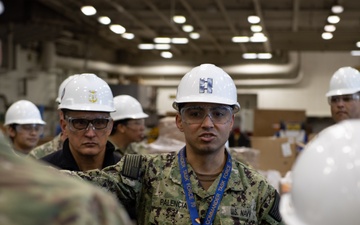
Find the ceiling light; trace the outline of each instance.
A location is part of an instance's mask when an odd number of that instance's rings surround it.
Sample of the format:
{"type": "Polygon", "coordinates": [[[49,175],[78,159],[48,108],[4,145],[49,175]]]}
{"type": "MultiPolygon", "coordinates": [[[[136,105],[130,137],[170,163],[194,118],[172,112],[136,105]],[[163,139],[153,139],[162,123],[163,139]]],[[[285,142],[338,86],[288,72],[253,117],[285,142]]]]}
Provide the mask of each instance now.
{"type": "Polygon", "coordinates": [[[342,13],[344,9],[341,5],[333,5],[331,9],[332,13],[337,14],[342,13]]]}
{"type": "Polygon", "coordinates": [[[328,40],[333,38],[333,34],[328,32],[324,32],[323,34],[322,32],[322,37],[324,40],[328,40]]]}
{"type": "Polygon", "coordinates": [[[112,24],[114,25],[110,25],[110,30],[117,34],[121,34],[125,33],[126,29],[122,26],[118,24],[112,24]]]}
{"type": "Polygon", "coordinates": [[[111,23],[111,19],[109,17],[105,16],[102,16],[98,18],[98,20],[101,24],[106,25],[110,24],[111,23]]]}
{"type": "Polygon", "coordinates": [[[253,42],[266,42],[268,40],[266,36],[262,33],[254,33],[254,34],[251,38],[250,36],[250,41],[253,42]]]}
{"type": "Polygon", "coordinates": [[[182,27],[183,31],[188,32],[192,32],[194,29],[192,25],[183,25],[182,27]]]}
{"type": "Polygon", "coordinates": [[[190,38],[195,39],[199,39],[200,38],[200,34],[196,32],[193,32],[189,34],[190,38]]]}
{"type": "Polygon", "coordinates": [[[270,53],[258,53],[257,56],[259,59],[271,59],[272,58],[272,54],[270,53]]]}
{"type": "Polygon", "coordinates": [[[360,48],[360,42],[359,40],[356,44],[357,47],[360,48]]]}
{"type": "Polygon", "coordinates": [[[182,24],[186,22],[186,18],[184,16],[180,15],[175,15],[174,17],[173,15],[173,20],[175,23],[182,24]]]}
{"type": "Polygon", "coordinates": [[[0,16],[4,11],[4,6],[2,1],[0,1],[0,16]]]}
{"type": "Polygon", "coordinates": [[[154,42],[157,43],[162,44],[167,43],[171,43],[171,39],[168,37],[156,37],[155,39],[154,37],[154,42]]]}
{"type": "Polygon", "coordinates": [[[232,38],[232,42],[237,43],[242,43],[249,42],[250,40],[250,38],[246,36],[235,36],[232,38]]]}
{"type": "Polygon", "coordinates": [[[252,15],[253,16],[248,16],[248,22],[252,24],[256,24],[260,22],[260,18],[258,16],[252,15]]]}
{"type": "Polygon", "coordinates": [[[187,44],[188,43],[188,39],[186,38],[172,38],[171,41],[173,44],[187,44]]]}
{"type": "Polygon", "coordinates": [[[353,50],[352,52],[351,50],[351,55],[354,56],[360,56],[360,51],[358,50],[353,50]]]}
{"type": "Polygon", "coordinates": [[[259,25],[251,25],[251,31],[254,32],[261,32],[262,31],[262,27],[259,25]]]}
{"type": "Polygon", "coordinates": [[[155,44],[155,49],[160,50],[167,50],[171,48],[172,47],[168,44],[155,44]]]}
{"type": "Polygon", "coordinates": [[[336,24],[340,21],[340,17],[336,15],[330,15],[327,19],[328,22],[332,24],[336,24]]]}
{"type": "Polygon", "coordinates": [[[135,35],[132,33],[123,33],[122,36],[124,38],[130,40],[134,39],[135,35]]]}
{"type": "Polygon", "coordinates": [[[87,16],[91,16],[96,14],[96,9],[92,6],[83,6],[81,9],[82,13],[87,16]]]}
{"type": "Polygon", "coordinates": [[[241,56],[245,59],[256,59],[257,58],[257,54],[255,53],[245,53],[241,56]]]}
{"type": "Polygon", "coordinates": [[[335,25],[325,25],[324,30],[327,32],[334,32],[336,29],[335,25]]]}
{"type": "Polygon", "coordinates": [[[144,43],[140,44],[138,46],[139,49],[144,50],[153,50],[154,48],[154,44],[144,43]]]}
{"type": "Polygon", "coordinates": [[[173,56],[173,54],[171,52],[167,51],[163,51],[162,53],[161,51],[161,56],[164,58],[172,58],[173,56]]]}

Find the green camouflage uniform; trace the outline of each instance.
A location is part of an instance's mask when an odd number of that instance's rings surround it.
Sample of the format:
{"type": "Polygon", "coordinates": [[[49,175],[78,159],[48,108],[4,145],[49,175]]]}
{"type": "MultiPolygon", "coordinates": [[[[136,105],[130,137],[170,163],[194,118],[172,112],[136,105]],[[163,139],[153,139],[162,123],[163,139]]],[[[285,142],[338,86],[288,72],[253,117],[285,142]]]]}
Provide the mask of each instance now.
{"type": "Polygon", "coordinates": [[[20,157],[11,150],[8,142],[0,137],[0,224],[9,225],[85,225],[126,225],[131,224],[124,208],[116,202],[115,197],[93,186],[72,178],[63,175],[57,170],[45,166],[34,160],[26,158],[20,157]]]}
{"type": "Polygon", "coordinates": [[[28,157],[39,159],[49,154],[62,149],[63,143],[61,140],[61,133],[56,136],[50,141],[38,146],[29,152],[28,157]]]}
{"type": "MultiPolygon", "coordinates": [[[[180,171],[178,161],[178,157],[176,153],[169,153],[167,154],[127,155],[123,157],[119,163],[113,166],[105,168],[101,171],[97,170],[89,171],[87,173],[79,172],[67,172],[73,175],[77,176],[101,186],[116,194],[125,207],[135,205],[137,210],[137,221],[139,225],[156,224],[191,224],[190,215],[188,209],[185,195],[181,181],[180,171]]],[[[254,170],[233,159],[231,175],[213,223],[214,225],[253,224],[259,224],[263,225],[272,224],[283,224],[278,210],[279,196],[274,188],[268,183],[264,177],[254,170]]],[[[199,217],[204,218],[210,203],[215,193],[220,177],[218,177],[207,191],[202,188],[193,169],[188,163],[188,170],[193,192],[195,196],[199,217]]]]}
{"type": "Polygon", "coordinates": [[[134,143],[130,143],[126,148],[120,148],[115,145],[115,152],[119,153],[119,154],[121,157],[127,154],[146,154],[147,152],[147,150],[145,144],[141,143],[140,143],[132,142],[134,143]]]}

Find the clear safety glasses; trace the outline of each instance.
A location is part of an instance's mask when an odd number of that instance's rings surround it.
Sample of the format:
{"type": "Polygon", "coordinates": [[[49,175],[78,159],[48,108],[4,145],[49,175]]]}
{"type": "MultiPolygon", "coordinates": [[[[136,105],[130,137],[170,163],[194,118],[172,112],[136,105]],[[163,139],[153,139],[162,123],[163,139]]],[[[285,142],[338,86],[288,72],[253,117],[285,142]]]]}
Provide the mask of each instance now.
{"type": "Polygon", "coordinates": [[[192,106],[188,107],[185,107],[180,110],[180,113],[183,121],[188,124],[202,124],[206,116],[210,116],[209,117],[214,124],[225,124],[231,121],[232,115],[233,114],[232,109],[230,106],[214,106],[210,107],[196,106],[192,106]]]}
{"type": "Polygon", "coordinates": [[[44,131],[44,125],[40,124],[21,124],[16,126],[16,131],[19,132],[35,132],[39,134],[42,134],[44,131]]]}
{"type": "Polygon", "coordinates": [[[360,98],[359,93],[355,93],[355,94],[344,95],[334,96],[328,97],[328,102],[331,106],[331,104],[335,104],[341,101],[345,102],[358,101],[360,98]]]}
{"type": "Polygon", "coordinates": [[[70,129],[73,131],[79,130],[77,131],[89,130],[90,124],[92,128],[94,130],[102,130],[108,127],[110,121],[112,121],[112,119],[110,118],[98,118],[90,120],[89,119],[79,118],[66,117],[67,120],[70,125],[70,129]]]}

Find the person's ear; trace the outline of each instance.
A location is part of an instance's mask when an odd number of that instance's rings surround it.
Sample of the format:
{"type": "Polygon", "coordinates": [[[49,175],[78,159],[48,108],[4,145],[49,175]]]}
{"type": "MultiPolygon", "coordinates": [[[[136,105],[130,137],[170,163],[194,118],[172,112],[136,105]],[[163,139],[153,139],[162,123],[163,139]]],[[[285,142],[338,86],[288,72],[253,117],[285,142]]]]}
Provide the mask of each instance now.
{"type": "Polygon", "coordinates": [[[181,132],[183,132],[183,125],[181,116],[178,112],[176,115],[175,121],[176,119],[175,123],[176,121],[176,125],[181,132]]]}

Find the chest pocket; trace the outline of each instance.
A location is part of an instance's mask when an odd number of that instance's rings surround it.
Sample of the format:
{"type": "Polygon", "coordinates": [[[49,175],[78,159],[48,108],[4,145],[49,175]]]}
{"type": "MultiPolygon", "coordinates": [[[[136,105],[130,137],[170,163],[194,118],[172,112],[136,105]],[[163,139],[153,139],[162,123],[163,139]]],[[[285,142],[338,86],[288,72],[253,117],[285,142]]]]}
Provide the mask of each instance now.
{"type": "Polygon", "coordinates": [[[165,196],[153,196],[153,197],[149,219],[150,224],[186,224],[191,224],[188,210],[186,201],[178,200],[175,198],[165,198],[165,196]]]}

